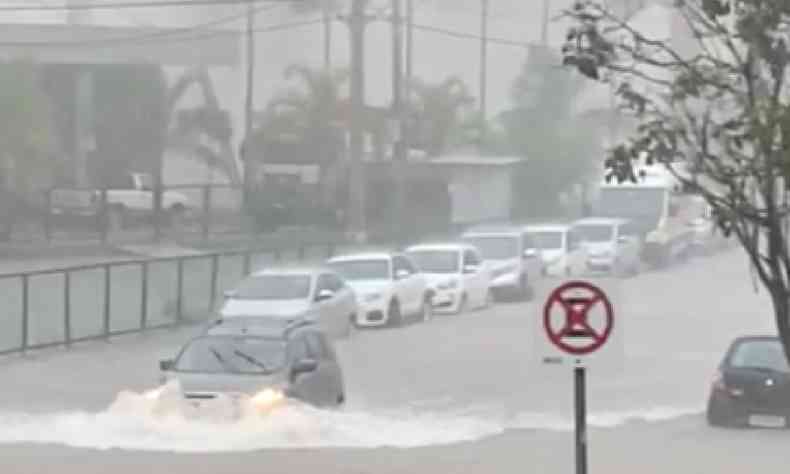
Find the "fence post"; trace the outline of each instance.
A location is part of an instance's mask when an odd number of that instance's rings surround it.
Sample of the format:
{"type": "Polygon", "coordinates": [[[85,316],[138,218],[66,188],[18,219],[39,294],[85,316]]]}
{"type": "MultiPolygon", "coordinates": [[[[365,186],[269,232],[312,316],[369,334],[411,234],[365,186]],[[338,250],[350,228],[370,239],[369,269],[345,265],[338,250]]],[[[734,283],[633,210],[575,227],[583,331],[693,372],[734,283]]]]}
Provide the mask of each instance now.
{"type": "Polygon", "coordinates": [[[211,193],[212,189],[210,185],[205,185],[203,188],[203,209],[202,230],[202,234],[203,240],[207,240],[209,235],[210,230],[211,214],[211,193]]]}
{"type": "Polygon", "coordinates": [[[149,267],[147,261],[143,261],[141,265],[141,296],[140,319],[140,326],[141,330],[146,329],[148,312],[148,281],[149,267]]]}
{"type": "Polygon", "coordinates": [[[216,303],[218,279],[219,261],[219,254],[213,254],[211,261],[211,273],[210,290],[211,290],[208,310],[210,315],[214,311],[214,307],[216,303]]]}
{"type": "Polygon", "coordinates": [[[72,338],[71,331],[72,327],[71,320],[71,271],[66,271],[64,275],[64,295],[63,293],[64,301],[64,337],[66,346],[70,348],[72,338]]]}
{"type": "Polygon", "coordinates": [[[100,196],[100,223],[101,239],[102,243],[107,243],[108,239],[110,220],[107,197],[107,190],[105,186],[101,191],[100,196]]]}
{"type": "Polygon", "coordinates": [[[178,258],[177,263],[177,283],[176,320],[178,323],[182,322],[183,316],[183,303],[182,298],[183,290],[184,258],[178,258]]]}
{"type": "Polygon", "coordinates": [[[248,250],[246,250],[244,255],[243,270],[243,277],[246,277],[250,275],[251,271],[251,269],[252,251],[248,250]]]}
{"type": "Polygon", "coordinates": [[[50,243],[52,239],[52,196],[53,192],[52,188],[48,188],[45,193],[46,209],[46,213],[44,217],[44,224],[45,238],[48,243],[50,243]]]}
{"type": "Polygon", "coordinates": [[[103,323],[103,329],[105,338],[109,338],[110,334],[111,293],[111,268],[110,264],[104,264],[104,300],[103,323]]]}
{"type": "Polygon", "coordinates": [[[28,346],[29,330],[29,279],[28,275],[22,275],[22,309],[21,348],[22,352],[25,352],[28,346]]]}

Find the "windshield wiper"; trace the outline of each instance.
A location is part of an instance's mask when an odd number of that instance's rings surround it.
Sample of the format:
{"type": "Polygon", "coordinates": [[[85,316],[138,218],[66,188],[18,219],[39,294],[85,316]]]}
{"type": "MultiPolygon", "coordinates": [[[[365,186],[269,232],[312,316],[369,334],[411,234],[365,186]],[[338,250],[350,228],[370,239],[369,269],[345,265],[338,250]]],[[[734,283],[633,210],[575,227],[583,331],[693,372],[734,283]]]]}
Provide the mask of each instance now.
{"type": "Polygon", "coordinates": [[[269,372],[268,367],[264,363],[250,355],[243,352],[239,350],[233,350],[233,354],[243,359],[249,363],[260,368],[265,372],[269,372]]]}
{"type": "Polygon", "coordinates": [[[230,372],[239,372],[232,365],[228,363],[216,348],[210,346],[209,350],[226,370],[230,372]]]}

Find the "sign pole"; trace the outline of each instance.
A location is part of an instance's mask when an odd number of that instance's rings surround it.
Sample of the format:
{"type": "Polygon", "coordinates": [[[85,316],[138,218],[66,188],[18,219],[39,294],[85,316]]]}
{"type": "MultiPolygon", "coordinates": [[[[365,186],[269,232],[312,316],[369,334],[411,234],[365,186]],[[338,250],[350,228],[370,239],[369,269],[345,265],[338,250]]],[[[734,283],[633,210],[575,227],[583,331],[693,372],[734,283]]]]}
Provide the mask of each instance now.
{"type": "Polygon", "coordinates": [[[583,367],[574,367],[574,374],[575,404],[575,440],[576,474],[587,474],[587,426],[586,403],[586,369],[583,367]]]}

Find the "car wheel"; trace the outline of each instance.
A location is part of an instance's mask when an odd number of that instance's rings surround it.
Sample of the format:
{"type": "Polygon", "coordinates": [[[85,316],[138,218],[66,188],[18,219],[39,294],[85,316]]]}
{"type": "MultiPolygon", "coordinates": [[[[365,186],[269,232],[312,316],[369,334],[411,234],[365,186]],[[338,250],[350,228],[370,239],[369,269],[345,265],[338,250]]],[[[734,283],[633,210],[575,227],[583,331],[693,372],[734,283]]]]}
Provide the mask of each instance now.
{"type": "Polygon", "coordinates": [[[403,325],[403,318],[400,306],[397,300],[392,300],[389,305],[387,315],[387,319],[391,327],[399,327],[403,325]]]}
{"type": "Polygon", "coordinates": [[[465,312],[467,307],[468,299],[466,293],[464,293],[461,298],[456,314],[461,314],[465,312]]]}
{"type": "Polygon", "coordinates": [[[430,321],[433,317],[433,308],[432,299],[430,294],[426,294],[423,299],[420,315],[421,315],[421,320],[424,322],[430,321]]]}
{"type": "Polygon", "coordinates": [[[709,425],[715,427],[726,427],[730,425],[730,421],[725,409],[714,398],[710,398],[706,411],[706,420],[709,425]]]}

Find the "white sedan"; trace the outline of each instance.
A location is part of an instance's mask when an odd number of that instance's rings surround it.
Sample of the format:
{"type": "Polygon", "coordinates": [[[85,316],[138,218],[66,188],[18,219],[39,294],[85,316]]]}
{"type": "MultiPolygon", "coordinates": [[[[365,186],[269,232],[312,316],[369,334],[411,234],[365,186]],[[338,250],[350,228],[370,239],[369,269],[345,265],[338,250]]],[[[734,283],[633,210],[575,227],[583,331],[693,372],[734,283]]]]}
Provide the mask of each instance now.
{"type": "Polygon", "coordinates": [[[220,318],[247,317],[254,317],[284,319],[298,319],[302,318],[314,321],[331,337],[341,337],[350,335],[352,321],[356,317],[357,307],[355,294],[338,274],[329,269],[321,268],[293,268],[283,267],[268,269],[252,274],[241,282],[236,288],[225,293],[225,300],[220,312],[220,318]]]}
{"type": "Polygon", "coordinates": [[[406,254],[414,261],[418,268],[426,277],[429,285],[434,292],[432,301],[435,312],[461,313],[468,309],[476,309],[488,306],[491,302],[490,286],[491,282],[490,273],[483,263],[482,257],[477,249],[470,245],[462,243],[448,243],[444,244],[425,244],[413,246],[406,250],[406,254]]]}
{"type": "Polygon", "coordinates": [[[390,325],[399,327],[408,317],[423,320],[429,319],[432,313],[431,298],[432,292],[428,286],[425,276],[420,273],[408,257],[397,253],[366,253],[336,257],[327,261],[327,266],[342,276],[356,293],[359,309],[355,323],[364,327],[390,325]]]}

